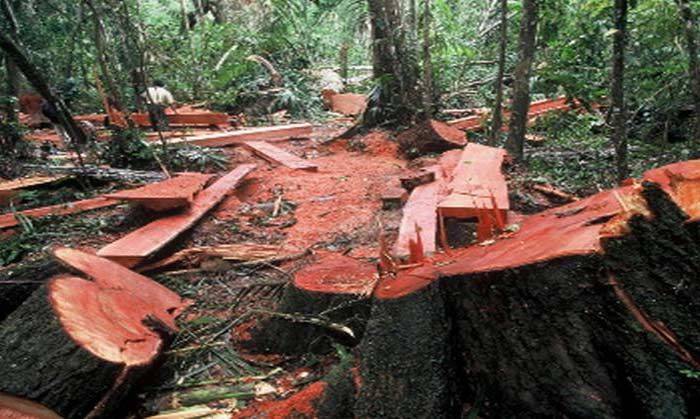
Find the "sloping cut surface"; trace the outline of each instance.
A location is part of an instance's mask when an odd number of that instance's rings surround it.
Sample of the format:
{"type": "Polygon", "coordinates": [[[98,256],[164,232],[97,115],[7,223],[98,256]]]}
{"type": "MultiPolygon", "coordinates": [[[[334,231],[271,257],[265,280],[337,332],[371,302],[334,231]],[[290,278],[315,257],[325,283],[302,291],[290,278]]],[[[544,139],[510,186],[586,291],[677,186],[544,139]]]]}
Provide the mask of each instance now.
{"type": "Polygon", "coordinates": [[[294,169],[313,171],[318,171],[318,166],[312,163],[264,141],[252,141],[243,143],[243,146],[249,149],[262,158],[271,162],[283,165],[289,168],[294,169]]]}
{"type": "Polygon", "coordinates": [[[153,308],[153,314],[170,327],[176,329],[174,320],[190,303],[171,290],[148,278],[107,259],[71,248],[58,248],[53,251],[54,257],[67,266],[81,272],[90,278],[101,287],[125,290],[152,304],[153,308]]]}
{"type": "Polygon", "coordinates": [[[141,299],[126,290],[102,288],[98,283],[75,277],[54,278],[49,284],[49,298],[53,308],[66,333],[79,345],[101,359],[120,364],[131,365],[140,365],[150,363],[160,351],[162,341],[158,335],[146,327],[142,322],[148,315],[151,307],[141,299]]]}
{"type": "MultiPolygon", "coordinates": [[[[110,199],[103,197],[98,197],[69,203],[50,206],[21,211],[17,213],[25,217],[32,218],[37,218],[49,216],[53,216],[68,215],[97,209],[116,205],[120,202],[116,200],[110,199]]],[[[20,223],[14,213],[0,215],[0,229],[12,227],[19,225],[20,223]]]]}
{"type": "Polygon", "coordinates": [[[300,270],[295,274],[294,283],[297,288],[309,291],[334,294],[370,295],[378,277],[376,267],[369,263],[360,261],[350,257],[333,253],[323,257],[315,263],[300,270]]]}
{"type": "Polygon", "coordinates": [[[131,233],[119,240],[103,248],[98,252],[99,256],[108,258],[128,267],[134,266],[152,254],[161,249],[183,232],[189,229],[203,216],[215,206],[256,167],[251,164],[241,165],[197,195],[192,204],[185,212],[157,220],[131,233]]]}
{"type": "Polygon", "coordinates": [[[313,128],[311,124],[303,123],[304,124],[283,125],[277,126],[252,128],[209,135],[195,136],[168,140],[168,144],[176,144],[185,143],[198,146],[215,147],[220,147],[234,145],[249,141],[281,141],[288,140],[292,138],[307,138],[311,136],[313,128]]]}
{"type": "Polygon", "coordinates": [[[206,184],[211,179],[212,175],[196,173],[188,173],[160,182],[129,190],[121,191],[106,195],[104,197],[125,201],[137,203],[156,211],[164,211],[176,208],[185,207],[190,205],[194,197],[206,184]]]}

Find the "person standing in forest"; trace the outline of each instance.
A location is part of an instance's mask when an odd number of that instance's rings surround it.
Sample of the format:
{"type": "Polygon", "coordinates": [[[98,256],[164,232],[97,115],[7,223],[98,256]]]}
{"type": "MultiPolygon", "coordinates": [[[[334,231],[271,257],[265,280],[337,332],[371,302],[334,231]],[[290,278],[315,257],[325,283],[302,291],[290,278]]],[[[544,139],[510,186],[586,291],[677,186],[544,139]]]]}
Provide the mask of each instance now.
{"type": "Polygon", "coordinates": [[[172,94],[165,87],[165,83],[160,80],[154,80],[153,86],[146,89],[142,96],[147,105],[151,124],[155,130],[165,130],[169,128],[168,120],[165,112],[166,108],[171,107],[174,112],[176,112],[176,103],[172,94]]]}

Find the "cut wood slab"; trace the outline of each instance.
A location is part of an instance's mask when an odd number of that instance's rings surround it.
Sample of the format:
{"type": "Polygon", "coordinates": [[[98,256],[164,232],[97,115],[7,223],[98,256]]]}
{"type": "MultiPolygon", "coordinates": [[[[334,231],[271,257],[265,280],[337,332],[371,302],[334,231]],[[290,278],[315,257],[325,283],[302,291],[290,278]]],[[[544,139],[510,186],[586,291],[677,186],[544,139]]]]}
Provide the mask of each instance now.
{"type": "Polygon", "coordinates": [[[352,93],[347,93],[343,94],[335,94],[330,97],[330,107],[332,111],[347,116],[356,116],[361,114],[365,110],[367,98],[364,95],[352,93]]]}
{"type": "MultiPolygon", "coordinates": [[[[229,115],[222,113],[203,113],[189,113],[167,114],[168,123],[172,126],[218,126],[223,127],[228,125],[229,115]]],[[[131,114],[131,118],[138,126],[145,127],[149,127],[152,125],[148,114],[141,113],[131,114]]]]}
{"type": "Polygon", "coordinates": [[[136,203],[154,211],[165,211],[190,206],[195,196],[207,183],[212,177],[212,175],[196,173],[186,173],[179,176],[160,182],[129,190],[121,191],[106,195],[105,197],[118,200],[136,203]]]}
{"type": "Polygon", "coordinates": [[[469,144],[464,150],[449,186],[449,195],[438,204],[438,211],[441,217],[451,217],[464,219],[477,218],[479,224],[477,233],[479,240],[485,240],[492,236],[493,227],[503,228],[509,208],[509,203],[507,183],[501,171],[501,167],[506,154],[505,150],[476,144],[469,144]]]}
{"type": "Polygon", "coordinates": [[[283,141],[295,138],[308,138],[312,135],[313,125],[305,123],[301,124],[284,125],[269,127],[250,128],[209,135],[195,136],[167,140],[169,144],[188,144],[206,147],[221,147],[235,145],[248,141],[283,141]]]}
{"type": "Polygon", "coordinates": [[[317,171],[318,167],[314,164],[264,141],[252,141],[241,143],[244,147],[252,151],[257,155],[264,159],[274,163],[280,164],[286,167],[294,169],[313,171],[317,171]]]}
{"type": "MultiPolygon", "coordinates": [[[[23,217],[32,218],[38,218],[50,216],[55,216],[68,215],[98,209],[113,206],[119,204],[119,201],[102,197],[89,199],[68,203],[20,211],[16,213],[23,217]]],[[[0,229],[17,226],[21,223],[14,213],[0,214],[0,229]]]]}
{"type": "Polygon", "coordinates": [[[239,166],[228,174],[198,194],[191,205],[185,212],[157,220],[131,233],[119,240],[101,249],[97,254],[115,261],[125,266],[131,267],[136,265],[165,246],[179,235],[190,228],[203,216],[223,200],[225,196],[241,182],[243,178],[255,168],[251,163],[239,166]]]}
{"type": "Polygon", "coordinates": [[[21,190],[27,188],[55,183],[66,179],[68,176],[35,176],[32,177],[0,182],[0,205],[7,202],[21,190]]]}
{"type": "Polygon", "coordinates": [[[437,181],[416,187],[410,195],[404,207],[398,238],[394,246],[393,255],[399,258],[406,258],[412,254],[411,249],[419,243],[423,254],[433,254],[436,250],[437,218],[437,207],[441,191],[445,187],[440,166],[429,169],[435,172],[436,180],[437,181]]]}

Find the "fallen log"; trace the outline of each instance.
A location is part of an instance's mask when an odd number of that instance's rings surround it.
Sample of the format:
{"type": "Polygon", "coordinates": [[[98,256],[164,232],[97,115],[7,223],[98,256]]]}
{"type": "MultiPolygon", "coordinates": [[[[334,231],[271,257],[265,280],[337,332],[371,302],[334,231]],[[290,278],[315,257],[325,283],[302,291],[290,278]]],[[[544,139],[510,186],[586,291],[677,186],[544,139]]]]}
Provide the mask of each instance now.
{"type": "Polygon", "coordinates": [[[198,194],[189,208],[184,212],[167,217],[159,219],[129,234],[99,250],[98,255],[115,261],[127,267],[133,267],[160,250],[182,233],[192,227],[202,217],[222,201],[249,173],[255,169],[255,165],[245,164],[239,166],[235,169],[198,194]]]}
{"type": "Polygon", "coordinates": [[[312,124],[302,123],[303,124],[284,125],[268,127],[249,128],[245,129],[215,134],[171,139],[167,140],[167,144],[189,144],[204,147],[222,147],[235,145],[250,141],[284,141],[295,138],[309,138],[312,134],[313,128],[312,124]]]}
{"type": "Polygon", "coordinates": [[[126,169],[120,169],[105,167],[87,165],[82,167],[68,166],[55,166],[43,165],[25,164],[24,167],[30,169],[44,173],[55,174],[78,175],[90,177],[99,180],[107,181],[144,182],[153,182],[163,180],[167,177],[162,172],[146,171],[141,171],[126,169]]]}
{"type": "Polygon", "coordinates": [[[431,153],[440,153],[449,150],[463,147],[468,143],[465,134],[461,131],[442,122],[433,120],[429,120],[420,123],[400,133],[397,137],[397,142],[399,146],[399,151],[407,156],[412,158],[431,153]]]}
{"type": "Polygon", "coordinates": [[[352,93],[339,93],[331,95],[329,99],[330,105],[330,110],[333,112],[339,113],[346,116],[356,116],[362,114],[366,107],[367,99],[364,95],[352,93]]]}
{"type": "Polygon", "coordinates": [[[322,255],[315,263],[302,269],[295,274],[293,282],[286,287],[280,303],[276,309],[280,316],[271,316],[268,320],[264,321],[251,332],[253,338],[244,344],[255,351],[290,354],[302,354],[308,352],[326,352],[332,348],[331,343],[336,339],[349,345],[354,345],[362,337],[365,322],[369,313],[369,299],[377,279],[377,272],[375,266],[349,257],[337,254],[322,255]]]}
{"type": "Polygon", "coordinates": [[[318,166],[315,164],[290,153],[273,145],[263,141],[245,141],[241,145],[264,159],[273,163],[280,164],[288,168],[301,170],[314,171],[318,171],[318,166]]]}
{"type": "Polygon", "coordinates": [[[105,195],[106,198],[129,202],[141,205],[153,211],[167,211],[179,208],[190,206],[195,196],[207,183],[212,177],[212,175],[197,173],[183,173],[178,176],[158,183],[150,184],[134,189],[121,191],[105,195]]]}
{"type": "Polygon", "coordinates": [[[118,201],[102,197],[98,197],[89,199],[50,206],[26,210],[13,213],[9,213],[0,215],[0,229],[12,227],[19,225],[22,217],[31,218],[38,218],[50,216],[58,216],[69,215],[103,208],[118,205],[118,201]]]}

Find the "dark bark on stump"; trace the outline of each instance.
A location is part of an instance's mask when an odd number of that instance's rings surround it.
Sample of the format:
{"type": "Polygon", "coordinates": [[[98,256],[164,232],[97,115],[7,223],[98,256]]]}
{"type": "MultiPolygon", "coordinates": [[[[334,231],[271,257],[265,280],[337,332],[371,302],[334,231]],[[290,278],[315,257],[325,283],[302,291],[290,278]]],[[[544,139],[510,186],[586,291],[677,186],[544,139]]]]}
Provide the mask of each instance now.
{"type": "MultiPolygon", "coordinates": [[[[368,297],[362,297],[351,294],[335,294],[309,291],[298,288],[290,283],[285,289],[283,297],[276,311],[301,317],[319,317],[326,321],[341,324],[349,327],[355,335],[357,340],[362,338],[365,325],[370,313],[371,301],[368,297]]],[[[334,342],[355,346],[356,342],[349,342],[346,337],[333,333],[328,329],[321,326],[279,318],[273,316],[262,323],[253,330],[253,339],[246,344],[252,349],[264,352],[288,354],[323,353],[330,351],[334,342]]]]}
{"type": "Polygon", "coordinates": [[[357,349],[360,362],[361,383],[354,409],[355,417],[369,418],[377,417],[412,418],[425,418],[454,417],[461,408],[457,391],[457,374],[450,332],[450,322],[437,282],[426,288],[403,298],[387,300],[376,300],[365,333],[365,337],[357,349]]]}
{"type": "Polygon", "coordinates": [[[23,303],[36,290],[51,277],[59,273],[61,269],[59,264],[54,261],[47,255],[36,260],[27,262],[22,262],[14,266],[0,270],[0,323],[23,303]]]}
{"type": "Polygon", "coordinates": [[[98,405],[105,396],[109,396],[101,410],[100,417],[109,417],[122,406],[120,402],[138,378],[146,371],[147,367],[134,368],[124,373],[124,366],[101,360],[77,345],[65,332],[56,316],[48,299],[46,286],[42,286],[18,309],[13,312],[0,326],[0,392],[27,399],[41,404],[67,418],[84,418],[98,405]]]}

